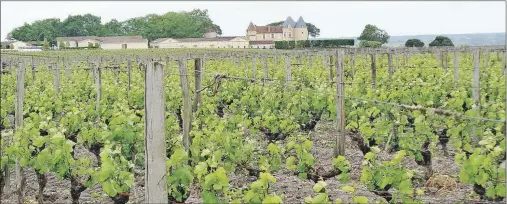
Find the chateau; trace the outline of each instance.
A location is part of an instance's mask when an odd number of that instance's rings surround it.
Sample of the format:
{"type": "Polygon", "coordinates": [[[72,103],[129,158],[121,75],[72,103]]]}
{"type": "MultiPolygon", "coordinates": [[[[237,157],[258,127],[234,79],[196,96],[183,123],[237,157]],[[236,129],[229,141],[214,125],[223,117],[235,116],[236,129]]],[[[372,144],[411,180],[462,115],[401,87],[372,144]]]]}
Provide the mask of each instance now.
{"type": "Polygon", "coordinates": [[[279,41],[283,40],[287,41],[294,40],[308,40],[308,29],[305,22],[302,17],[299,17],[298,21],[296,22],[289,16],[285,21],[282,26],[257,26],[251,22],[248,27],[246,35],[249,41],[279,41]]]}

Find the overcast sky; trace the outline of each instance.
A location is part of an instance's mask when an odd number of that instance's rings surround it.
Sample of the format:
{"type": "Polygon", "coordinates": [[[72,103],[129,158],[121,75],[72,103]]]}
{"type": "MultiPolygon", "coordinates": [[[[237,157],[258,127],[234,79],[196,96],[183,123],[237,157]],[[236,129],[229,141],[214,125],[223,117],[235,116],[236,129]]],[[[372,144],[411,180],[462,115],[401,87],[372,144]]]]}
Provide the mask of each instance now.
{"type": "Polygon", "coordinates": [[[333,2],[329,1],[311,2],[290,2],[286,1],[276,2],[261,1],[253,2],[226,1],[222,2],[170,2],[154,1],[150,2],[132,1],[122,2],[116,1],[70,2],[53,2],[43,1],[39,2],[29,1],[25,2],[1,1],[1,38],[4,39],[9,31],[26,23],[46,18],[59,18],[63,20],[69,15],[73,15],[90,13],[101,17],[104,23],[114,18],[120,21],[135,17],[153,13],[162,14],[171,11],[189,11],[195,8],[208,9],[211,19],[221,27],[224,36],[244,36],[248,25],[250,21],[257,25],[263,25],[273,22],[285,20],[287,16],[292,16],[295,20],[302,15],[305,21],[314,24],[321,29],[321,37],[325,38],[358,36],[366,24],[373,24],[387,31],[391,36],[402,35],[431,34],[449,34],[472,33],[505,32],[505,2],[379,2],[333,2]]]}

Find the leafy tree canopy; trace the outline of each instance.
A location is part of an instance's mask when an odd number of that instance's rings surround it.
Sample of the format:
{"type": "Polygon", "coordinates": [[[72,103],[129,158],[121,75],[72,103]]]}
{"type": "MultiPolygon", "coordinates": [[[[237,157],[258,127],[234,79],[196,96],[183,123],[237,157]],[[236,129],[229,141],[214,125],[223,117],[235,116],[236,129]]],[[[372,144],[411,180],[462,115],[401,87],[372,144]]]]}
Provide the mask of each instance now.
{"type": "Polygon", "coordinates": [[[26,23],[24,25],[14,29],[7,35],[7,39],[14,39],[24,41],[42,41],[45,39],[52,44],[56,44],[56,37],[65,36],[121,36],[140,35],[150,40],[172,37],[176,38],[193,37],[202,37],[205,31],[209,28],[214,28],[219,36],[222,34],[221,27],[213,23],[208,14],[207,10],[196,9],[189,12],[169,12],[162,15],[152,14],[140,17],[135,17],[124,21],[112,20],[103,24],[100,17],[90,14],[69,16],[62,21],[57,18],[51,18],[36,21],[30,24],[26,23]]]}
{"type": "Polygon", "coordinates": [[[405,44],[406,47],[424,47],[425,43],[418,39],[408,39],[405,44]]]}
{"type": "Polygon", "coordinates": [[[429,44],[430,47],[437,46],[454,46],[454,45],[450,38],[449,38],[445,36],[436,36],[436,38],[430,43],[429,44]]]}
{"type": "Polygon", "coordinates": [[[374,41],[379,42],[382,44],[387,43],[390,37],[387,32],[383,30],[378,28],[377,26],[369,24],[367,24],[361,34],[358,40],[365,41],[374,41]]]}
{"type": "MultiPolygon", "coordinates": [[[[306,23],[307,29],[308,27],[308,32],[309,36],[314,37],[319,37],[320,35],[320,29],[315,26],[314,24],[310,23],[306,23]]],[[[280,22],[276,22],[268,24],[268,26],[279,26],[283,25],[284,21],[278,21],[280,22]]]]}

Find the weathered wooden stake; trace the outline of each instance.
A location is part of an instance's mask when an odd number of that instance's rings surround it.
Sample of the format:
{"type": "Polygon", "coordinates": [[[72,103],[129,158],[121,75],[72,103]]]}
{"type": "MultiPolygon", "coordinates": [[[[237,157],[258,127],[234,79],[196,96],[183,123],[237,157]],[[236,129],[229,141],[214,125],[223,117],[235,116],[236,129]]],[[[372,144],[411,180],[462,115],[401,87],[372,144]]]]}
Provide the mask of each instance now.
{"type": "Polygon", "coordinates": [[[502,64],[501,62],[502,66],[501,67],[502,71],[502,75],[505,75],[507,67],[506,64],[506,60],[507,54],[506,54],[507,52],[505,51],[503,51],[502,58],[502,64]]]}
{"type": "Polygon", "coordinates": [[[97,125],[98,121],[100,121],[100,109],[101,91],[101,71],[100,66],[101,62],[100,61],[96,61],[93,68],[94,76],[94,81],[96,88],[96,109],[97,113],[95,125],[97,125]]]}
{"type": "Polygon", "coordinates": [[[269,77],[268,73],[269,73],[268,67],[268,63],[267,58],[266,56],[263,57],[264,67],[264,83],[266,83],[269,77]]]}
{"type": "Polygon", "coordinates": [[[453,61],[454,67],[454,81],[456,85],[457,88],[459,81],[459,52],[456,48],[456,50],[454,50],[454,63],[453,61]]]}
{"type": "Polygon", "coordinates": [[[395,60],[395,70],[398,71],[399,69],[399,54],[398,56],[395,52],[394,54],[395,60]]]}
{"type": "Polygon", "coordinates": [[[337,157],[339,155],[345,155],[345,140],[346,142],[345,133],[345,122],[346,118],[345,116],[344,89],[344,85],[343,81],[344,75],[344,52],[342,49],[341,51],[337,51],[336,56],[336,77],[337,99],[336,105],[337,121],[337,125],[338,129],[336,137],[336,141],[334,151],[334,157],[337,157]]]}
{"type": "Polygon", "coordinates": [[[330,83],[333,82],[333,81],[335,77],[333,76],[335,76],[333,72],[333,57],[331,54],[329,57],[329,79],[330,83]]]}
{"type": "Polygon", "coordinates": [[[256,72],[257,68],[256,63],[256,57],[254,57],[256,56],[252,57],[252,78],[254,78],[255,80],[256,76],[256,72]]]}
{"type": "Polygon", "coordinates": [[[289,56],[285,56],[285,62],[286,70],[285,68],[286,84],[288,86],[290,86],[292,78],[291,80],[291,62],[289,56]]]}
{"type": "Polygon", "coordinates": [[[355,73],[355,54],[351,54],[350,59],[351,74],[351,78],[354,79],[355,73]]]}
{"type": "Polygon", "coordinates": [[[474,68],[472,81],[473,91],[473,98],[474,102],[478,107],[480,104],[480,60],[480,53],[479,49],[475,49],[474,52],[474,68]]]}
{"type": "Polygon", "coordinates": [[[392,52],[389,52],[388,55],[388,72],[389,78],[392,78],[393,73],[392,58],[392,52]]]}
{"type": "MultiPolygon", "coordinates": [[[[15,108],[15,131],[22,131],[23,127],[23,114],[24,100],[24,96],[25,86],[24,88],[25,80],[25,70],[26,62],[20,62],[17,70],[16,81],[16,85],[15,108]]],[[[18,158],[16,160],[16,193],[18,197],[18,203],[24,203],[24,189],[26,181],[26,178],[24,174],[24,168],[20,167],[18,158]]]]}
{"type": "Polygon", "coordinates": [[[34,63],[35,63],[34,60],[33,56],[31,59],[31,70],[32,80],[32,84],[35,84],[35,82],[36,76],[35,78],[36,67],[34,63]]]}
{"type": "Polygon", "coordinates": [[[191,103],[188,80],[186,64],[186,59],[179,59],[178,62],[179,62],[180,78],[180,82],[182,90],[183,106],[182,110],[183,128],[183,145],[185,149],[185,150],[189,151],[190,143],[191,145],[191,140],[189,135],[191,126],[191,115],[192,117],[191,103]]]}
{"type": "Polygon", "coordinates": [[[145,203],[168,203],[166,176],[166,152],[165,121],[164,74],[164,70],[162,64],[150,62],[145,70],[145,155],[145,203]]]}
{"type": "Polygon", "coordinates": [[[484,52],[484,70],[487,70],[489,62],[489,50],[486,49],[484,52]]]}
{"type": "Polygon", "coordinates": [[[54,65],[54,89],[56,94],[60,93],[59,92],[60,84],[60,78],[58,62],[57,61],[54,65]]]}
{"type": "Polygon", "coordinates": [[[127,61],[127,67],[128,83],[128,91],[132,90],[131,89],[131,62],[129,58],[127,61]]]}
{"type": "Polygon", "coordinates": [[[202,89],[202,85],[201,66],[202,62],[200,58],[196,58],[194,61],[195,77],[195,98],[192,109],[194,113],[195,112],[196,112],[198,108],[201,103],[201,95],[200,90],[202,89]]]}
{"type": "Polygon", "coordinates": [[[371,69],[372,75],[371,77],[372,89],[376,89],[376,55],[375,53],[371,53],[370,55],[371,59],[371,69]]]}

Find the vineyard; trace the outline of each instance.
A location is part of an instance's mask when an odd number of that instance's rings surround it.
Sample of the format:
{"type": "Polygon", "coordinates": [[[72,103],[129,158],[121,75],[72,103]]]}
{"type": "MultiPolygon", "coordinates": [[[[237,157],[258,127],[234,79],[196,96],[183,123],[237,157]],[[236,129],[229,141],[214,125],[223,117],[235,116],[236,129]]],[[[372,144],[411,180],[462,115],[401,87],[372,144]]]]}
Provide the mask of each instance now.
{"type": "Polygon", "coordinates": [[[2,53],[0,119],[1,142],[0,195],[3,203],[298,203],[493,203],[506,201],[506,82],[505,49],[501,47],[462,47],[458,48],[390,49],[347,49],[312,51],[242,51],[214,50],[76,51],[42,52],[34,54],[2,53]]]}

